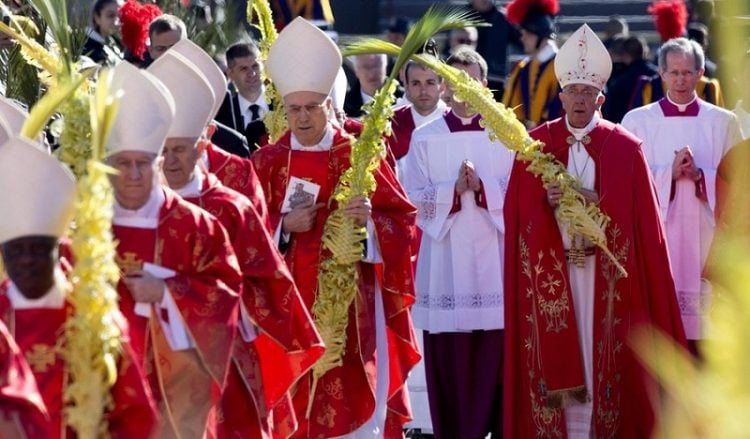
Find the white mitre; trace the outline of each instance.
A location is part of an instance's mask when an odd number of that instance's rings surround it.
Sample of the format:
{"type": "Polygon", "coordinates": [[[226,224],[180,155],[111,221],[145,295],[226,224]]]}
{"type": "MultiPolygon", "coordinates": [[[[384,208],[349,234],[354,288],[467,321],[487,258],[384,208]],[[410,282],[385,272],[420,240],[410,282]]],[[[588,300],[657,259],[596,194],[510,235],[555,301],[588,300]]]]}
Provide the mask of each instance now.
{"type": "Polygon", "coordinates": [[[0,146],[0,212],[3,212],[3,218],[0,222],[0,243],[26,236],[46,236],[59,237],[64,234],[73,215],[76,186],[73,174],[61,163],[33,141],[19,137],[14,137],[0,146]]]}
{"type": "Polygon", "coordinates": [[[146,70],[151,73],[165,85],[170,92],[175,102],[175,116],[167,134],[167,138],[196,138],[200,137],[209,121],[213,118],[211,114],[215,100],[215,96],[211,87],[200,71],[191,64],[185,57],[173,51],[169,50],[157,59],[146,70]]]}
{"type": "Polygon", "coordinates": [[[343,111],[344,107],[345,97],[347,92],[348,86],[348,82],[343,67],[339,67],[339,71],[338,72],[330,95],[332,99],[332,103],[334,110],[339,111],[343,111]]]}
{"type": "Polygon", "coordinates": [[[6,97],[0,97],[0,118],[4,120],[12,132],[12,136],[16,136],[20,134],[22,128],[28,116],[28,112],[18,103],[6,97]]]}
{"type": "Polygon", "coordinates": [[[122,90],[122,96],[119,102],[116,118],[107,141],[107,153],[110,155],[125,151],[134,151],[149,152],[160,156],[175,114],[175,105],[174,100],[167,88],[156,78],[152,74],[138,68],[127,62],[121,62],[113,69],[110,89],[113,93],[118,90],[122,90]]]}
{"type": "Polygon", "coordinates": [[[267,71],[277,89],[282,97],[294,92],[307,91],[319,93],[328,96],[330,93],[342,62],[341,53],[333,41],[322,31],[308,21],[301,17],[297,17],[283,29],[270,49],[266,65],[267,71]]]}
{"type": "Polygon", "coordinates": [[[555,58],[555,74],[562,88],[569,84],[583,84],[590,85],[602,90],[610,76],[612,69],[612,60],[606,48],[596,34],[587,24],[583,24],[577,31],[573,33],[560,49],[555,58]]]}
{"type": "Polygon", "coordinates": [[[215,99],[212,107],[211,118],[215,117],[224,99],[227,92],[227,81],[224,74],[214,60],[198,45],[186,38],[177,43],[167,52],[174,52],[180,54],[192,64],[200,72],[210,85],[213,91],[215,99]]]}

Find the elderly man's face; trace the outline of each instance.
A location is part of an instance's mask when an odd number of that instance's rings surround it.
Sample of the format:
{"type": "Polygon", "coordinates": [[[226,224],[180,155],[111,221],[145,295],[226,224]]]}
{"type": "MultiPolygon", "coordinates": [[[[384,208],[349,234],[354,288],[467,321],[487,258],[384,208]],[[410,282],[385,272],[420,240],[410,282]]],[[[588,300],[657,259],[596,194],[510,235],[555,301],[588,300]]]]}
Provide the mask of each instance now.
{"type": "Polygon", "coordinates": [[[601,106],[604,102],[605,98],[600,92],[600,90],[590,85],[578,84],[568,84],[562,91],[559,96],[567,118],[570,125],[576,128],[584,128],[592,119],[595,113],[601,106]]]}
{"type": "Polygon", "coordinates": [[[175,189],[179,189],[185,186],[192,178],[200,155],[197,146],[198,138],[168,138],[165,143],[163,154],[164,159],[162,167],[162,172],[166,179],[170,188],[175,189]]]}
{"type": "Polygon", "coordinates": [[[150,35],[150,42],[148,49],[150,55],[154,60],[162,55],[173,46],[182,39],[180,30],[171,30],[169,31],[150,35]]]}
{"type": "Polygon", "coordinates": [[[669,96],[672,100],[679,104],[689,103],[694,98],[696,85],[704,73],[704,69],[697,70],[695,66],[695,60],[693,54],[673,51],[666,54],[666,69],[659,71],[661,77],[668,90],[669,96]]]}
{"type": "Polygon", "coordinates": [[[38,299],[47,293],[54,284],[54,271],[58,258],[58,238],[50,236],[24,236],[3,243],[0,248],[5,266],[9,277],[25,297],[31,299],[38,299]]]}
{"type": "Polygon", "coordinates": [[[362,90],[368,93],[375,91],[384,84],[386,77],[386,63],[382,56],[378,55],[359,55],[354,64],[355,73],[361,85],[362,90]]]}
{"type": "Polygon", "coordinates": [[[330,97],[319,93],[307,91],[300,91],[288,94],[283,98],[285,111],[287,116],[289,126],[292,132],[301,144],[307,146],[313,146],[320,142],[325,132],[332,106],[330,97]]]}
{"type": "Polygon", "coordinates": [[[110,180],[113,186],[115,198],[126,209],[136,210],[144,206],[149,198],[155,181],[157,158],[155,154],[139,151],[123,151],[112,155],[108,159],[108,164],[118,171],[115,175],[110,176],[110,180]]]}

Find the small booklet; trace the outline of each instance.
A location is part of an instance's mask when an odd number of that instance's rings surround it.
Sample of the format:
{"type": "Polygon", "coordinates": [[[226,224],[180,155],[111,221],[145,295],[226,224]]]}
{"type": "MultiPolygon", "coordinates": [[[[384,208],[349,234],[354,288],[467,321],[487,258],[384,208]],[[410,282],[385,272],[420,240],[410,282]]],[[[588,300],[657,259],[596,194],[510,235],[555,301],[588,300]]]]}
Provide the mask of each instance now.
{"type": "Polygon", "coordinates": [[[318,195],[320,191],[320,185],[293,176],[290,177],[284,199],[284,202],[281,209],[281,213],[287,213],[300,206],[309,205],[316,203],[318,195]]]}

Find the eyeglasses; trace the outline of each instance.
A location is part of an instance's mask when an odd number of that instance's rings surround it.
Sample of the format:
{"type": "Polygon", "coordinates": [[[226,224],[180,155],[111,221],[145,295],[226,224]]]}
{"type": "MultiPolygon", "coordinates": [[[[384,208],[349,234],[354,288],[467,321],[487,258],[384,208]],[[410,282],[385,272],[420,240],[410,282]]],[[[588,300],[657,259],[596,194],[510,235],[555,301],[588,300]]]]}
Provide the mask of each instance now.
{"type": "Polygon", "coordinates": [[[562,91],[567,95],[575,98],[578,97],[583,97],[587,99],[595,98],[600,92],[599,90],[591,88],[587,88],[582,90],[579,90],[571,88],[566,88],[562,91]]]}
{"type": "Polygon", "coordinates": [[[457,44],[470,45],[476,44],[476,40],[465,38],[459,38],[461,39],[457,39],[456,42],[457,44]]]}
{"type": "Polygon", "coordinates": [[[325,105],[326,101],[317,104],[297,105],[291,105],[285,106],[286,112],[288,116],[295,117],[301,116],[303,112],[308,116],[316,113],[323,110],[325,105]]]}
{"type": "Polygon", "coordinates": [[[696,74],[696,71],[692,70],[682,70],[684,71],[670,70],[672,71],[667,71],[666,74],[674,78],[681,77],[685,77],[689,78],[696,74]]]}

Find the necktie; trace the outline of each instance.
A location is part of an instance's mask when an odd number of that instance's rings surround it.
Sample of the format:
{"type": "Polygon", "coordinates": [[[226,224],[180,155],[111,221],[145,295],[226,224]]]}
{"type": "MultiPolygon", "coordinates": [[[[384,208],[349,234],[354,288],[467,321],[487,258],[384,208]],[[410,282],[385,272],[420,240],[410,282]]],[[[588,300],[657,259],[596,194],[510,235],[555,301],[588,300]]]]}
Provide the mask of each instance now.
{"type": "Polygon", "coordinates": [[[248,108],[251,113],[251,121],[254,121],[259,119],[260,118],[259,111],[260,107],[256,104],[251,104],[248,108]]]}

